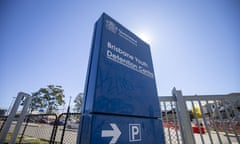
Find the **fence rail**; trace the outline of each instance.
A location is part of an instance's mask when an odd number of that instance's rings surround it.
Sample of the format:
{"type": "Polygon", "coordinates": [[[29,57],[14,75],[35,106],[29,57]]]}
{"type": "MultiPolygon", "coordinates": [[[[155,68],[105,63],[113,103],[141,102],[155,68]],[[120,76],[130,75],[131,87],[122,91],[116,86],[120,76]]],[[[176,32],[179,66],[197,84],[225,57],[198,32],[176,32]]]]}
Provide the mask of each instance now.
{"type": "Polygon", "coordinates": [[[236,93],[225,95],[202,95],[186,96],[182,96],[182,92],[175,89],[173,89],[173,96],[160,97],[159,99],[162,113],[162,117],[164,129],[165,133],[166,143],[171,144],[193,143],[200,144],[206,144],[213,143],[226,144],[231,143],[236,144],[240,143],[240,93],[236,93]]]}
{"type": "MultiPolygon", "coordinates": [[[[236,144],[240,143],[240,93],[236,93],[225,95],[203,95],[183,96],[181,91],[173,89],[173,95],[171,96],[159,97],[161,109],[161,116],[164,129],[165,139],[166,144],[211,144],[236,144]]],[[[53,114],[31,114],[26,116],[24,121],[21,126],[15,143],[42,143],[40,144],[48,143],[53,144],[57,143],[62,144],[75,144],[77,140],[78,127],[81,115],[81,113],[63,113],[59,115],[53,114]]],[[[14,131],[17,124],[18,119],[16,116],[12,122],[5,140],[5,144],[10,142],[9,138],[14,131]]],[[[8,117],[0,117],[0,135],[8,117]]]]}
{"type": "MultiPolygon", "coordinates": [[[[44,143],[48,144],[48,143],[52,144],[57,143],[61,144],[62,143],[67,144],[71,144],[69,143],[75,144],[77,139],[78,126],[81,114],[79,113],[68,113],[69,116],[67,120],[65,122],[65,119],[67,115],[67,113],[63,113],[58,116],[55,114],[31,114],[26,116],[25,120],[22,124],[22,125],[18,134],[18,139],[17,137],[16,143],[39,143],[44,144],[44,143]],[[65,130],[64,128],[65,125],[65,130]]],[[[4,143],[10,143],[9,138],[13,132],[15,128],[18,119],[16,117],[15,121],[13,121],[11,125],[4,143]]],[[[6,117],[0,117],[0,128],[3,127],[4,124],[6,120],[6,117]]],[[[0,129],[0,133],[2,132],[1,129],[0,129]]]]}

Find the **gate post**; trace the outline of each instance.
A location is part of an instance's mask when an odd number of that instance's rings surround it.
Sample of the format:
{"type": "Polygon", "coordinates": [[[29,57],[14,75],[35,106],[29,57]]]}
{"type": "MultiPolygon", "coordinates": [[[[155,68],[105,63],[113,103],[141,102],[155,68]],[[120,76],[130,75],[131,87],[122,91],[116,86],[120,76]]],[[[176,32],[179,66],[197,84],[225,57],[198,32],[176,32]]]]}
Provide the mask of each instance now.
{"type": "Polygon", "coordinates": [[[17,123],[14,129],[14,131],[11,138],[10,143],[10,144],[15,143],[19,132],[22,124],[23,123],[26,116],[28,112],[28,110],[32,100],[32,98],[29,94],[23,93],[20,94],[24,97],[25,97],[25,100],[23,104],[24,105],[19,118],[17,123]]]}
{"type": "Polygon", "coordinates": [[[12,122],[13,121],[19,106],[24,97],[26,97],[26,99],[24,103],[24,106],[18,121],[16,125],[12,136],[11,139],[10,143],[15,143],[17,136],[18,133],[20,129],[22,122],[23,122],[26,115],[31,102],[31,96],[28,94],[21,92],[19,92],[14,104],[8,117],[4,125],[0,134],[0,144],[4,143],[5,140],[11,126],[12,122]]]}
{"type": "Polygon", "coordinates": [[[183,98],[181,90],[176,90],[175,86],[172,91],[172,94],[175,98],[176,96],[176,103],[177,111],[177,115],[179,120],[181,133],[183,138],[183,143],[188,144],[195,144],[195,140],[193,135],[191,123],[188,111],[186,107],[185,102],[183,98]]]}

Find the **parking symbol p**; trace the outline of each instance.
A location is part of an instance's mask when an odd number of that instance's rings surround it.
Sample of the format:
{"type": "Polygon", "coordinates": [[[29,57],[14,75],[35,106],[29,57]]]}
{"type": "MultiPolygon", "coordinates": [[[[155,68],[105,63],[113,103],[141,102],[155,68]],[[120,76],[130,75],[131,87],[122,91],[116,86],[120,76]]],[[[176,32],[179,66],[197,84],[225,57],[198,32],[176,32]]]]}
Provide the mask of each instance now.
{"type": "Polygon", "coordinates": [[[137,141],[141,141],[141,125],[139,124],[129,124],[129,141],[132,142],[137,141]]]}

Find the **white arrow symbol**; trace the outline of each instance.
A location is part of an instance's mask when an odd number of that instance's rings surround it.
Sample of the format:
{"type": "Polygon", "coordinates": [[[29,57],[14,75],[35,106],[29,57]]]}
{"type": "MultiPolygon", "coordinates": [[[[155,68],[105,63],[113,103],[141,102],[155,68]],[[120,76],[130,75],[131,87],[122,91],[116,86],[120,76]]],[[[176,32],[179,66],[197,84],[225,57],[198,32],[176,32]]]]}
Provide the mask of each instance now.
{"type": "Polygon", "coordinates": [[[121,132],[115,123],[110,123],[111,126],[113,130],[102,130],[101,136],[104,137],[112,137],[112,140],[108,143],[111,144],[115,144],[120,136],[121,134],[121,132]]]}

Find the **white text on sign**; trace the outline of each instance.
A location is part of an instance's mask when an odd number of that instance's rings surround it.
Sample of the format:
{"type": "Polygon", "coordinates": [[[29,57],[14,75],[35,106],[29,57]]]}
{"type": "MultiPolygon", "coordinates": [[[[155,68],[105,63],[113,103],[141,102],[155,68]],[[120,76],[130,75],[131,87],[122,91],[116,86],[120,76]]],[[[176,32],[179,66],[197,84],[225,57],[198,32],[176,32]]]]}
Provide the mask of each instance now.
{"type": "Polygon", "coordinates": [[[141,141],[141,125],[139,124],[129,124],[129,140],[130,142],[141,141]]]}

